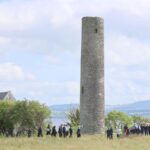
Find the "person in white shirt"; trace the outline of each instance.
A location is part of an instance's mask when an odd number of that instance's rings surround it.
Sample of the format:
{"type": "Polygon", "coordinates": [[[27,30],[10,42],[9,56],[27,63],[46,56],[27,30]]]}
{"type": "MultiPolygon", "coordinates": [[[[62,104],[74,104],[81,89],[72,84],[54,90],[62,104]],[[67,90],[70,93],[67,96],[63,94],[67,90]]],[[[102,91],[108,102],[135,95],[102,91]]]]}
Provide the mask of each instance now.
{"type": "Polygon", "coordinates": [[[119,128],[116,129],[117,138],[119,138],[121,134],[121,129],[119,128]]]}

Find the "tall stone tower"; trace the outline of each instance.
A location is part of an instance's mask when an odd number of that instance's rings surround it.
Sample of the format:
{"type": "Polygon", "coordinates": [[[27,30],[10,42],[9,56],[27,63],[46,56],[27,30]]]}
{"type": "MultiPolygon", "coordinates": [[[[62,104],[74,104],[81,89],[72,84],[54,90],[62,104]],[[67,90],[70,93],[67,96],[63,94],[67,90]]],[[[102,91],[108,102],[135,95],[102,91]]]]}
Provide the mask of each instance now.
{"type": "Polygon", "coordinates": [[[104,22],[102,18],[96,17],[83,17],[82,20],[82,36],[81,65],[81,69],[80,98],[80,121],[81,127],[82,125],[81,132],[84,134],[92,134],[101,133],[103,132],[104,122],[104,22]]]}

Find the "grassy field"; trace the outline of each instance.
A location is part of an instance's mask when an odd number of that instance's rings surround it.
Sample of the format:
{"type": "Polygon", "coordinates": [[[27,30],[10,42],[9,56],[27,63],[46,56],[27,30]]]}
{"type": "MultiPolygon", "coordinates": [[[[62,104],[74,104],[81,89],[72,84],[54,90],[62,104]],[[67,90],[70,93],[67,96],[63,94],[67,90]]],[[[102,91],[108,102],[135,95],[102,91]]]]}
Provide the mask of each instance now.
{"type": "Polygon", "coordinates": [[[96,135],[92,136],[83,136],[82,138],[78,139],[75,137],[70,139],[68,138],[64,139],[48,137],[38,138],[34,137],[29,139],[27,138],[0,138],[0,150],[150,150],[150,135],[149,137],[141,136],[137,136],[119,139],[109,140],[106,139],[106,137],[103,137],[99,135],[96,135]]]}

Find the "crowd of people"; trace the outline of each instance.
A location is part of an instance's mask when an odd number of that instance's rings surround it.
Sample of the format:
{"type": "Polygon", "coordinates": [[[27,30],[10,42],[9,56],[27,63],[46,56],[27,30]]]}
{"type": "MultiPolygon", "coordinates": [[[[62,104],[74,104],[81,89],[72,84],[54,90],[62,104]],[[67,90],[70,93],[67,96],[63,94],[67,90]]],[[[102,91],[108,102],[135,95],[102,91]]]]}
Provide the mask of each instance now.
{"type": "MultiPolygon", "coordinates": [[[[46,131],[41,127],[42,126],[38,127],[36,134],[37,132],[37,137],[43,137],[45,133],[46,136],[58,137],[57,136],[61,138],[63,137],[64,138],[69,137],[69,138],[73,137],[73,130],[71,125],[67,124],[61,124],[57,130],[56,126],[52,126],[52,128],[50,124],[47,125],[46,131]]],[[[115,133],[117,138],[123,137],[126,136],[126,137],[132,134],[143,135],[147,136],[149,135],[150,137],[150,124],[144,124],[138,125],[140,124],[134,124],[133,126],[129,128],[127,125],[123,125],[125,126],[122,128],[118,126],[116,128],[115,133]]],[[[34,130],[28,129],[24,135],[24,132],[17,131],[19,132],[13,133],[9,134],[9,133],[10,132],[6,131],[2,134],[7,136],[5,137],[12,136],[16,136],[27,135],[28,137],[35,136],[35,132],[32,131],[34,130]]],[[[114,131],[112,127],[108,127],[106,131],[107,139],[113,139],[114,133],[114,131]]],[[[79,125],[76,131],[76,135],[78,138],[81,137],[81,130],[79,125]]]]}
{"type": "MultiPolygon", "coordinates": [[[[67,138],[65,137],[70,137],[70,139],[73,135],[73,130],[71,126],[69,125],[61,124],[58,129],[57,131],[56,126],[53,126],[51,129],[51,125],[50,127],[49,123],[46,129],[46,134],[47,136],[50,135],[53,137],[56,137],[57,135],[61,138],[62,137],[67,138]]],[[[37,136],[39,137],[43,137],[43,132],[42,127],[39,127],[38,129],[37,136]]],[[[78,138],[82,136],[81,135],[80,125],[77,129],[77,130],[76,134],[78,138]]],[[[32,133],[31,135],[31,130],[28,130],[28,137],[31,137],[32,133]]]]}
{"type": "MultiPolygon", "coordinates": [[[[137,124],[133,124],[135,125],[129,128],[126,124],[123,128],[122,130],[120,127],[116,127],[116,134],[117,138],[120,138],[122,136],[128,136],[132,134],[136,134],[140,135],[139,134],[147,136],[149,135],[150,137],[150,124],[143,124],[139,125],[137,124]]],[[[113,139],[113,128],[111,127],[106,130],[107,139],[113,139]]]]}
{"type": "Polygon", "coordinates": [[[150,124],[145,124],[139,125],[135,124],[133,128],[130,129],[130,132],[133,134],[141,134],[146,136],[150,135],[150,124]]]}
{"type": "MultiPolygon", "coordinates": [[[[56,126],[51,126],[49,123],[46,128],[44,128],[41,126],[37,127],[39,128],[34,129],[34,130],[30,128],[26,129],[25,128],[23,129],[19,129],[15,128],[12,132],[12,130],[9,131],[5,130],[1,130],[1,127],[0,130],[0,135],[8,137],[15,137],[26,136],[31,137],[36,135],[38,137],[43,137],[44,135],[48,136],[57,137],[57,136],[61,138],[62,137],[64,138],[69,137],[69,138],[73,137],[73,130],[71,125],[69,124],[62,124],[58,127],[56,129],[56,126]]],[[[76,135],[78,138],[81,137],[81,131],[80,126],[78,126],[76,131],[76,135]]]]}
{"type": "MultiPolygon", "coordinates": [[[[107,139],[113,139],[114,132],[112,127],[108,128],[106,131],[107,139]]],[[[118,127],[116,127],[116,137],[119,138],[121,137],[122,133],[122,129],[118,127]]],[[[128,136],[129,134],[129,128],[126,126],[124,126],[123,133],[124,131],[124,135],[128,136]]]]}

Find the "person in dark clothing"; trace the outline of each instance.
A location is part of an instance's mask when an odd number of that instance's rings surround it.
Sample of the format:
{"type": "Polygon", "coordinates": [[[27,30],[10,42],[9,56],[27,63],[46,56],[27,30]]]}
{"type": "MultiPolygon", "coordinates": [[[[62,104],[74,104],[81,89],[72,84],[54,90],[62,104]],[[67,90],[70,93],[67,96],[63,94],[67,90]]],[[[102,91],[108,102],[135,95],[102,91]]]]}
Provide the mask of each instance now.
{"type": "Polygon", "coordinates": [[[110,130],[108,128],[106,132],[107,136],[107,139],[110,139],[110,130]]]}
{"type": "Polygon", "coordinates": [[[41,125],[38,129],[38,137],[43,137],[43,133],[41,125]]]}
{"type": "Polygon", "coordinates": [[[80,127],[78,127],[77,132],[77,138],[80,138],[81,136],[81,132],[80,127]]]}
{"type": "Polygon", "coordinates": [[[46,135],[51,135],[51,129],[49,123],[47,127],[46,135]]]}
{"type": "Polygon", "coordinates": [[[147,136],[149,133],[148,129],[149,131],[149,128],[147,124],[145,127],[145,135],[147,136]]]}
{"type": "Polygon", "coordinates": [[[31,129],[28,129],[27,133],[29,138],[30,137],[31,137],[32,132],[31,129]]]}
{"type": "Polygon", "coordinates": [[[9,138],[9,134],[7,130],[5,134],[7,138],[8,136],[9,138]]]}
{"type": "Polygon", "coordinates": [[[146,137],[147,135],[147,125],[144,125],[144,133],[146,137]]]}
{"type": "Polygon", "coordinates": [[[73,131],[71,126],[70,125],[69,132],[69,137],[72,137],[73,131]]]}
{"type": "Polygon", "coordinates": [[[110,139],[113,139],[113,130],[111,126],[109,133],[110,131],[110,139]]]}
{"type": "Polygon", "coordinates": [[[124,134],[126,135],[127,128],[128,128],[126,124],[124,127],[124,134]]]}
{"type": "Polygon", "coordinates": [[[150,136],[150,124],[148,127],[148,132],[150,136]]]}
{"type": "Polygon", "coordinates": [[[145,125],[143,125],[143,134],[146,135],[145,129],[145,125]]]}
{"type": "Polygon", "coordinates": [[[64,124],[63,129],[63,136],[65,139],[66,135],[66,128],[64,124]]]}
{"type": "Polygon", "coordinates": [[[125,125],[124,128],[124,132],[126,136],[129,136],[129,129],[127,125],[125,125]]]}
{"type": "Polygon", "coordinates": [[[52,130],[52,134],[51,135],[55,137],[57,136],[56,126],[53,126],[52,130]]]}
{"type": "Polygon", "coordinates": [[[141,132],[141,125],[138,125],[137,134],[140,134],[141,132]]]}
{"type": "Polygon", "coordinates": [[[63,131],[62,125],[60,125],[58,130],[59,136],[60,137],[62,137],[63,131]]]}
{"type": "Polygon", "coordinates": [[[145,126],[141,125],[141,134],[144,134],[144,127],[145,126]]]}

